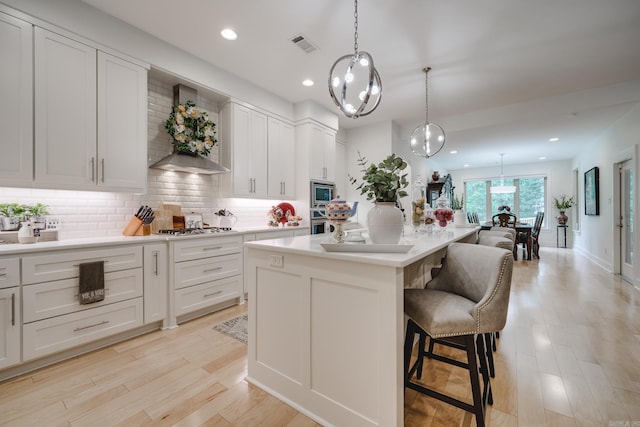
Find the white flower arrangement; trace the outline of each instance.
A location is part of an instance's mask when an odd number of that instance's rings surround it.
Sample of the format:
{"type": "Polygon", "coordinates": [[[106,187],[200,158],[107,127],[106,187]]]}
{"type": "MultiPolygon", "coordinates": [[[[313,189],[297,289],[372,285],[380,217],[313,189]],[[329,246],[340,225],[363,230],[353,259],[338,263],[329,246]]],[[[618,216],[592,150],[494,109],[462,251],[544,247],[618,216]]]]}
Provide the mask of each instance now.
{"type": "Polygon", "coordinates": [[[201,112],[197,106],[192,101],[188,101],[183,105],[178,103],[174,106],[170,115],[165,124],[165,128],[172,137],[172,143],[178,151],[192,153],[206,157],[212,148],[217,143],[215,125],[210,119],[206,112],[201,112]]]}

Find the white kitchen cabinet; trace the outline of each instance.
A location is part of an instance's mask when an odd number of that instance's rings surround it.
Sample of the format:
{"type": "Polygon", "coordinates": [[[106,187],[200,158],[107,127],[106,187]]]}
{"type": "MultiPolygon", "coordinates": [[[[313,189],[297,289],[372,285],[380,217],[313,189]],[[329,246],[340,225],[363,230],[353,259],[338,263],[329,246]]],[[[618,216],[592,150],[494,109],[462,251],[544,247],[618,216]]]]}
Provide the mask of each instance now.
{"type": "Polygon", "coordinates": [[[159,244],[148,245],[144,247],[144,318],[145,324],[166,319],[167,315],[168,283],[168,252],[167,245],[163,243],[159,244]]]}
{"type": "Polygon", "coordinates": [[[22,256],[22,282],[23,304],[22,345],[24,361],[49,355],[135,328],[144,324],[143,298],[143,248],[137,244],[100,249],[55,251],[22,256]],[[105,283],[105,300],[85,305],[80,305],[77,298],[79,283],[79,264],[98,260],[104,261],[105,283]]]}
{"type": "Polygon", "coordinates": [[[295,151],[294,129],[292,125],[269,116],[268,124],[268,197],[272,198],[291,199],[295,198],[295,151]]]}
{"type": "Polygon", "coordinates": [[[146,139],[147,125],[146,102],[147,95],[146,80],[146,70],[141,66],[121,60],[85,44],[41,28],[35,27],[35,175],[36,186],[70,189],[144,191],[146,184],[146,139]]]}
{"type": "Polygon", "coordinates": [[[0,69],[0,93],[2,97],[0,104],[0,127],[2,134],[0,141],[0,186],[30,186],[33,180],[33,58],[32,25],[28,23],[0,12],[0,55],[2,62],[0,69]]]}
{"type": "Polygon", "coordinates": [[[20,363],[21,351],[21,309],[20,280],[19,269],[20,262],[19,258],[2,258],[0,261],[0,369],[5,368],[20,363]]]}
{"type": "Polygon", "coordinates": [[[315,123],[306,123],[299,126],[300,143],[307,144],[309,155],[309,175],[311,180],[320,180],[333,182],[335,179],[335,157],[336,153],[335,142],[335,131],[319,125],[315,123]]]}
{"type": "Polygon", "coordinates": [[[20,288],[16,286],[10,288],[0,289],[0,369],[5,368],[20,363],[20,351],[21,347],[20,338],[21,337],[20,316],[21,301],[20,294],[20,288]]]}
{"type": "Polygon", "coordinates": [[[169,319],[172,324],[177,322],[176,316],[193,315],[205,314],[207,309],[211,309],[222,303],[230,303],[234,300],[243,301],[242,247],[243,237],[240,235],[226,236],[219,236],[172,241],[171,246],[173,262],[172,288],[173,292],[173,319],[169,319]]]}
{"type": "Polygon", "coordinates": [[[222,109],[221,116],[223,124],[221,128],[221,160],[223,165],[231,169],[231,192],[233,196],[242,197],[267,197],[267,115],[240,104],[234,103],[229,103],[222,109]]]}

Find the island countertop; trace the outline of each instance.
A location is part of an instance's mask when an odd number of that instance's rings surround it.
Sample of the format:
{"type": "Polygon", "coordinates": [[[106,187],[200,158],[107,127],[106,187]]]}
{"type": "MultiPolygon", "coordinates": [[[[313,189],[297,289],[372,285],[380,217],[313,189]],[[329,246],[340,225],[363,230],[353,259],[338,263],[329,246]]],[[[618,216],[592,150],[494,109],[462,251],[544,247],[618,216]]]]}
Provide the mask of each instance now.
{"type": "MultiPolygon", "coordinates": [[[[445,229],[435,231],[431,233],[422,233],[416,234],[410,227],[406,227],[404,235],[399,243],[400,245],[414,245],[407,253],[372,252],[327,252],[320,243],[334,243],[330,233],[290,238],[282,238],[248,242],[243,243],[248,247],[258,249],[267,249],[274,252],[300,254],[328,259],[337,259],[359,263],[374,264],[395,267],[405,267],[437,251],[446,247],[453,241],[462,241],[473,238],[477,231],[476,227],[462,227],[458,228],[450,226],[445,229]]],[[[345,242],[344,245],[357,245],[358,243],[345,242]]],[[[371,242],[367,239],[365,245],[371,242]]]]}

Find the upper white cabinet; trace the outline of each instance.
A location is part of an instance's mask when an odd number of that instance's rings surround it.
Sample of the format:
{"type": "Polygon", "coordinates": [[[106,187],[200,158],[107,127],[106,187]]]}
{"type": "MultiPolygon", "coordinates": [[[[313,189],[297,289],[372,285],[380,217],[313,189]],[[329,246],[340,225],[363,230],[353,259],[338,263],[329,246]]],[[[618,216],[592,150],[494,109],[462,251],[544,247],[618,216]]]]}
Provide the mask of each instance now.
{"type": "Polygon", "coordinates": [[[223,124],[221,131],[221,159],[223,164],[232,170],[231,187],[232,195],[240,197],[267,197],[267,116],[246,106],[234,103],[229,103],[222,109],[221,116],[223,124]]]}
{"type": "Polygon", "coordinates": [[[0,186],[5,185],[19,186],[24,185],[31,185],[33,178],[33,58],[32,25],[28,23],[4,14],[0,12],[0,55],[2,62],[0,69],[0,92],[2,100],[0,104],[0,127],[2,134],[0,141],[0,186]]]}
{"type": "Polygon", "coordinates": [[[268,122],[268,196],[271,198],[278,198],[291,199],[295,198],[295,154],[294,129],[292,125],[277,119],[269,117],[268,122]]]}
{"type": "Polygon", "coordinates": [[[314,180],[335,181],[335,131],[321,126],[314,123],[306,123],[299,126],[299,132],[301,139],[309,148],[309,169],[310,179],[314,180]]]}
{"type": "Polygon", "coordinates": [[[36,185],[54,188],[144,191],[146,184],[147,117],[146,112],[147,76],[144,68],[96,50],[95,48],[41,28],[35,27],[35,175],[36,185]]]}

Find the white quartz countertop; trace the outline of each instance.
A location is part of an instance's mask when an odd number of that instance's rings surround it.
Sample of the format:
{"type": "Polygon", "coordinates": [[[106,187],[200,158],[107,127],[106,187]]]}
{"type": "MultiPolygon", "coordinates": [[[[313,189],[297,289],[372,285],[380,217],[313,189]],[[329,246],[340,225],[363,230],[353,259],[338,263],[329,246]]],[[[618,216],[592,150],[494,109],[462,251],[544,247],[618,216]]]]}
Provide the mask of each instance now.
{"type": "MultiPolygon", "coordinates": [[[[273,252],[299,254],[332,259],[349,260],[355,262],[400,267],[405,267],[447,246],[451,243],[462,239],[476,233],[476,227],[458,228],[451,226],[433,233],[415,234],[410,227],[406,227],[404,235],[399,244],[404,245],[414,245],[407,253],[372,252],[327,252],[320,243],[333,243],[332,235],[328,233],[319,235],[302,236],[290,238],[284,238],[245,242],[245,246],[251,249],[269,250],[273,252]]],[[[370,243],[367,237],[365,245],[370,243]]]]}
{"type": "Polygon", "coordinates": [[[33,253],[45,251],[112,246],[127,244],[139,244],[189,239],[209,238],[213,238],[236,235],[240,236],[244,234],[279,231],[285,232],[290,231],[292,232],[301,227],[282,227],[278,228],[262,226],[263,227],[246,227],[228,232],[208,234],[200,234],[184,236],[161,235],[155,234],[147,236],[123,236],[101,237],[94,237],[71,239],[64,239],[53,241],[46,241],[29,244],[12,243],[4,244],[0,244],[0,256],[4,255],[23,254],[33,253]]]}

